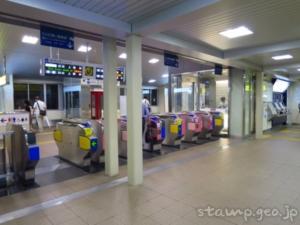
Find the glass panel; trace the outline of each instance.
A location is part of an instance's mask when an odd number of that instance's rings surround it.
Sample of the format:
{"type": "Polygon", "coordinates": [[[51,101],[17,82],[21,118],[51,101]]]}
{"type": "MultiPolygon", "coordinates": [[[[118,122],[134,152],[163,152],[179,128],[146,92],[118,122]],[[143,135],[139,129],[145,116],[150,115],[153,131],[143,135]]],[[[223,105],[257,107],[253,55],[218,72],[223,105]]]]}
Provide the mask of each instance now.
{"type": "Polygon", "coordinates": [[[51,109],[55,110],[56,109],[57,111],[58,107],[58,100],[59,102],[58,95],[58,85],[54,84],[47,84],[46,89],[46,95],[47,105],[47,109],[51,109]]]}
{"type": "Polygon", "coordinates": [[[28,85],[26,84],[21,84],[15,83],[14,86],[14,108],[17,109],[24,109],[24,101],[28,99],[28,85]]]}
{"type": "Polygon", "coordinates": [[[38,96],[39,96],[39,97],[43,102],[44,100],[44,85],[42,84],[29,84],[29,96],[31,101],[34,102],[35,97],[38,96]]]}

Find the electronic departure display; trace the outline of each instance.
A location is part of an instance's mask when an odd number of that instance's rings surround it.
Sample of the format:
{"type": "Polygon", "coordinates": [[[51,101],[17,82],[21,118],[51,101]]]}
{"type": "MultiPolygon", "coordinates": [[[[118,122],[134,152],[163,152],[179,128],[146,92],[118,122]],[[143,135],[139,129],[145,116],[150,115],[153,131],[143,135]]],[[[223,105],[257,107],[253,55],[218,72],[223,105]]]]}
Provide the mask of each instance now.
{"type": "Polygon", "coordinates": [[[103,68],[96,68],[96,79],[103,80],[104,78],[104,72],[103,68]]]}
{"type": "Polygon", "coordinates": [[[83,67],[79,65],[75,65],[59,63],[49,62],[45,62],[44,71],[45,75],[48,76],[61,76],[75,78],[82,78],[83,72],[83,67]]]}
{"type": "Polygon", "coordinates": [[[123,67],[119,67],[118,69],[117,67],[116,73],[117,81],[120,81],[120,83],[125,83],[125,72],[123,67]]]}
{"type": "MultiPolygon", "coordinates": [[[[118,69],[117,67],[116,74],[116,80],[122,83],[125,83],[125,74],[124,69],[123,67],[119,67],[118,69]]],[[[96,79],[103,80],[104,78],[104,72],[103,68],[96,68],[96,79]]]]}

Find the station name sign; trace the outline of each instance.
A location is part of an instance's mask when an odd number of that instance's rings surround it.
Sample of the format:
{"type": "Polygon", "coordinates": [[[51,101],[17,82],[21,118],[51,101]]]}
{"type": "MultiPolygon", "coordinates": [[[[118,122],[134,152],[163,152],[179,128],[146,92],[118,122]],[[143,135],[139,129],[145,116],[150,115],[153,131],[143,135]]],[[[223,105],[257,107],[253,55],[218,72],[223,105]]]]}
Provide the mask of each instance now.
{"type": "MultiPolygon", "coordinates": [[[[82,62],[78,62],[65,60],[45,58],[41,60],[40,75],[45,76],[59,77],[72,78],[82,78],[89,79],[104,80],[104,72],[103,65],[95,64],[91,64],[82,62]]],[[[125,69],[124,67],[118,67],[116,70],[116,80],[123,84],[126,82],[125,69]]]]}
{"type": "Polygon", "coordinates": [[[74,50],[74,33],[70,31],[59,29],[52,27],[45,26],[41,26],[40,29],[40,44],[46,46],[65,49],[74,50]]]}

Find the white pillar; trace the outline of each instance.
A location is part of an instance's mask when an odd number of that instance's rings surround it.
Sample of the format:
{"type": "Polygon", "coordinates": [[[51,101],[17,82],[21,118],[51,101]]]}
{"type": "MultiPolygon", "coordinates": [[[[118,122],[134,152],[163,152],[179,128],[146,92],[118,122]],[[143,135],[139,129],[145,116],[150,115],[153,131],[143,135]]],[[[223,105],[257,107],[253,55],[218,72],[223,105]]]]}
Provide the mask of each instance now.
{"type": "Polygon", "coordinates": [[[115,40],[110,38],[104,37],[103,42],[103,46],[102,50],[104,69],[104,128],[105,158],[105,171],[107,175],[112,176],[117,175],[119,171],[118,150],[118,138],[117,115],[117,92],[116,69],[116,44],[115,40]]]}
{"type": "Polygon", "coordinates": [[[243,129],[244,131],[244,112],[243,114],[244,106],[244,71],[236,68],[230,68],[229,72],[230,92],[229,113],[230,111],[229,118],[229,135],[232,137],[242,138],[244,134],[243,129]]]}
{"type": "Polygon", "coordinates": [[[256,103],[255,122],[255,137],[258,138],[262,138],[263,136],[263,87],[264,73],[260,72],[259,71],[256,75],[256,103]]]}
{"type": "Polygon", "coordinates": [[[142,62],[141,41],[141,37],[135,35],[131,35],[126,39],[127,59],[126,63],[127,103],[127,121],[128,139],[127,143],[128,155],[128,176],[129,184],[134,185],[138,185],[143,183],[143,161],[142,138],[142,107],[141,103],[142,99],[142,62]]]}

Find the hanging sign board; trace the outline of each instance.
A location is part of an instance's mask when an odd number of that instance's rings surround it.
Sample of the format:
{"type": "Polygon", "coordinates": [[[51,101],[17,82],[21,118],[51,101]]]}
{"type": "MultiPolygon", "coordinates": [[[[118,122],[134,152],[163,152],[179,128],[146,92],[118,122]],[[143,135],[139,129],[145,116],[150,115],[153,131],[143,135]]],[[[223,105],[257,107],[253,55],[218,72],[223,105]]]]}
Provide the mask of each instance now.
{"type": "Polygon", "coordinates": [[[41,26],[40,29],[40,44],[46,46],[52,47],[59,48],[74,50],[74,33],[69,31],[64,30],[46,26],[41,26]]]}
{"type": "Polygon", "coordinates": [[[171,53],[165,52],[164,55],[164,65],[172,67],[174,67],[178,68],[179,66],[179,57],[176,55],[171,53]]]}
{"type": "MultiPolygon", "coordinates": [[[[89,82],[95,80],[104,80],[104,70],[102,65],[97,64],[93,64],[82,62],[72,61],[59,59],[45,58],[41,60],[40,75],[45,76],[59,77],[76,78],[85,78],[85,82],[89,82]]],[[[118,67],[116,70],[116,80],[122,84],[126,84],[125,67],[118,67]]],[[[90,84],[95,83],[94,81],[90,84]]]]}

